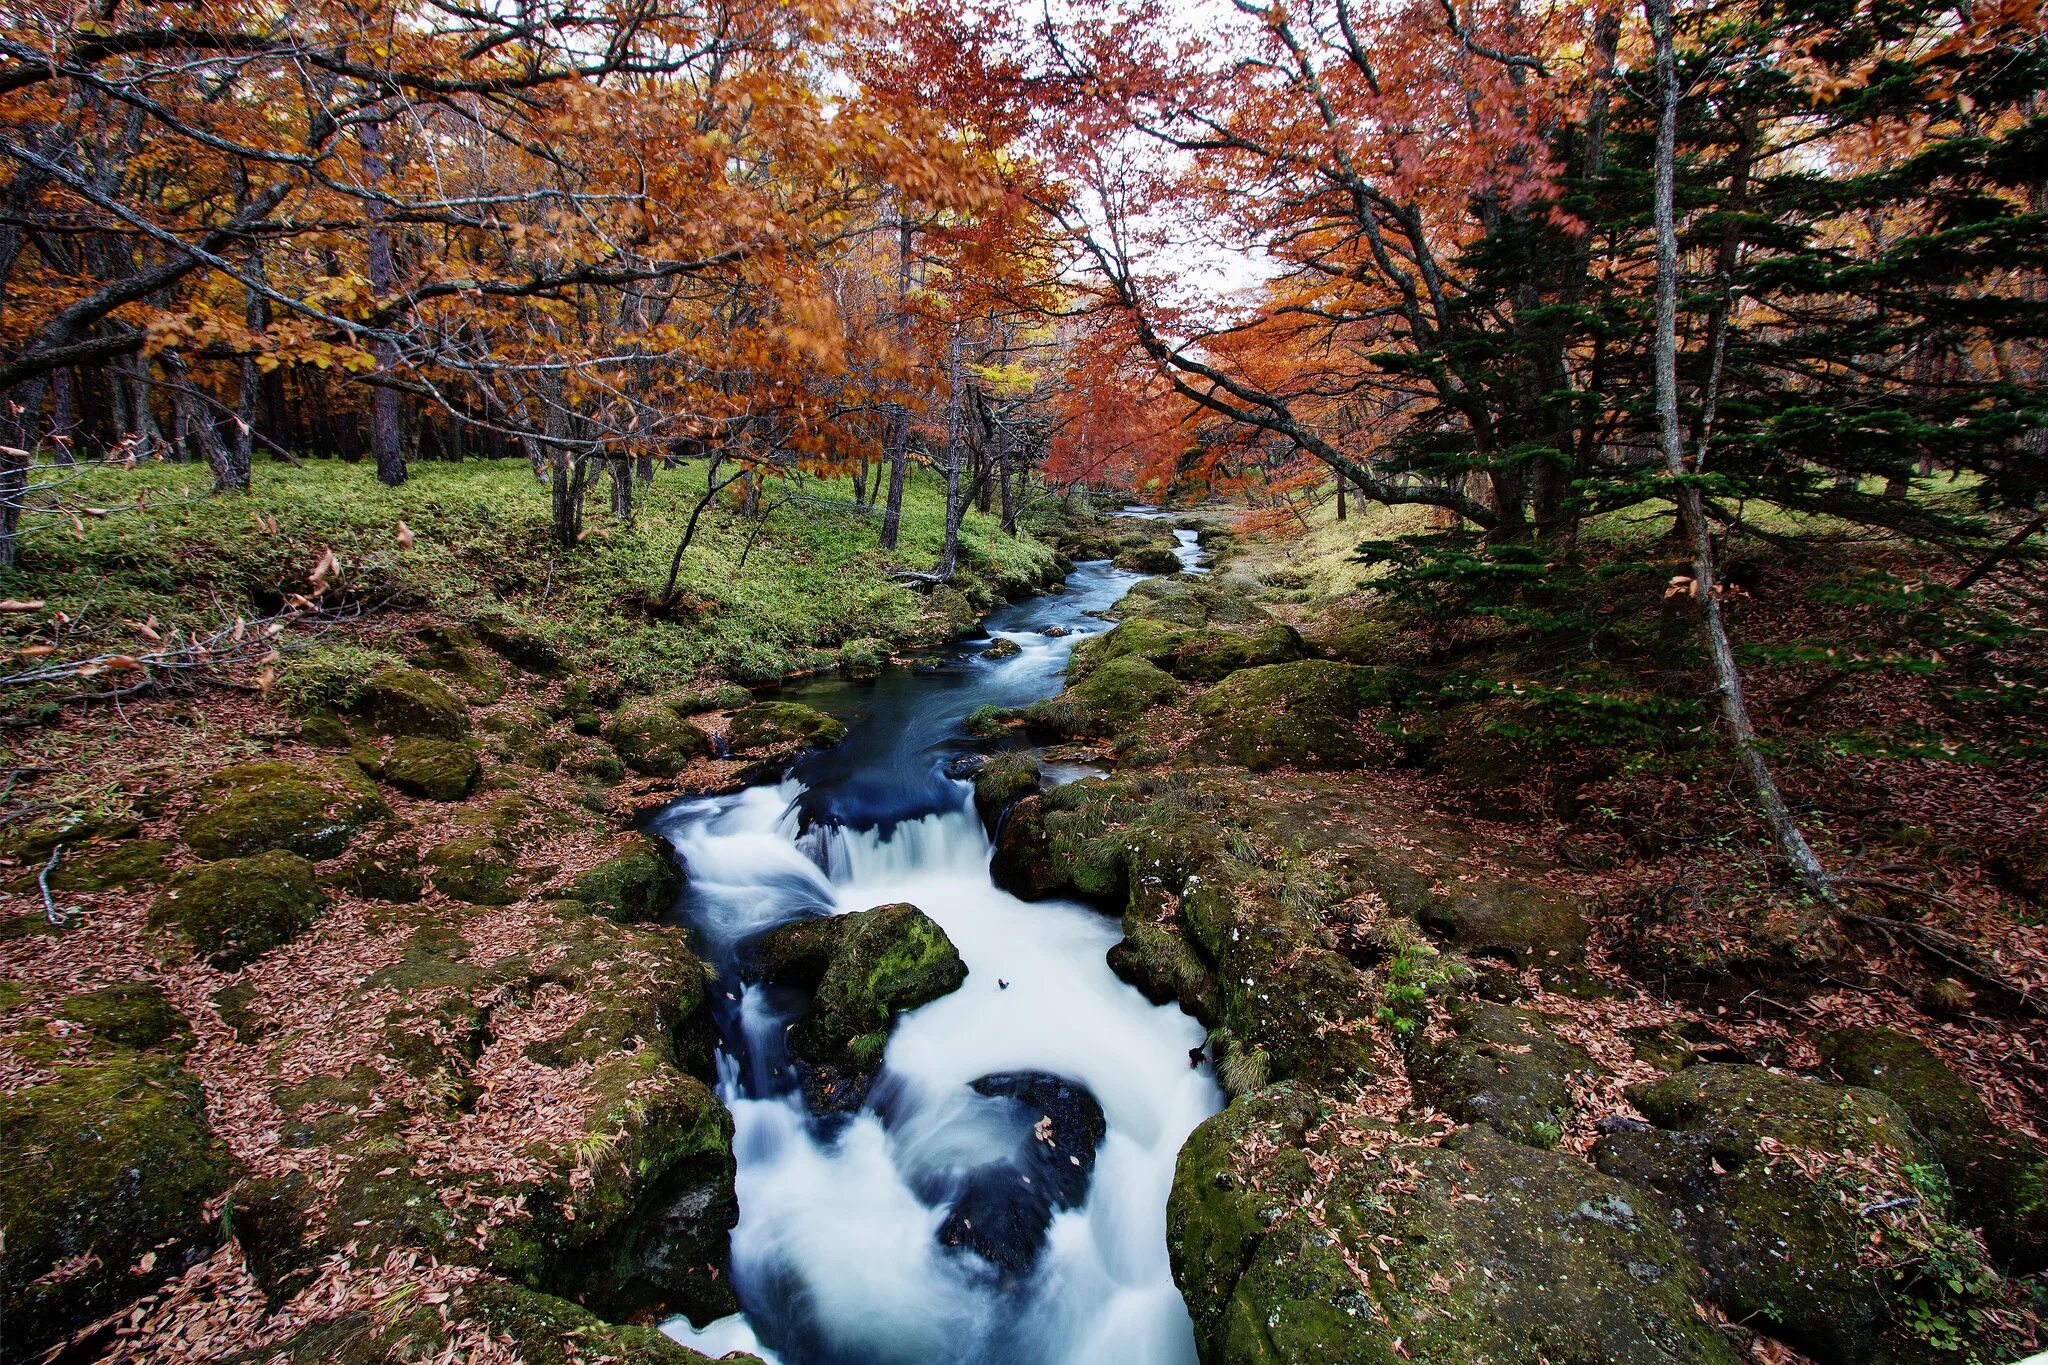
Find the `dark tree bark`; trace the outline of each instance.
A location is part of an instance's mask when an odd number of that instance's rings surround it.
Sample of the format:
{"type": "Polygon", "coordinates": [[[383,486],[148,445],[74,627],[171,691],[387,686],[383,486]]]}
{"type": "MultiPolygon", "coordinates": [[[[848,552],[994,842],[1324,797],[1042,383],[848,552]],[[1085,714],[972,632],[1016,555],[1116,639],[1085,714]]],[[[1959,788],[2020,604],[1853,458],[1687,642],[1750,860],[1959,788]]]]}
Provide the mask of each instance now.
{"type": "MultiPolygon", "coordinates": [[[[379,479],[388,486],[399,486],[407,477],[401,434],[398,390],[387,382],[371,388],[372,444],[379,479]]],[[[395,269],[390,237],[382,207],[374,199],[369,203],[368,252],[368,276],[372,294],[379,299],[388,297],[394,288],[395,269]]],[[[363,123],[360,133],[364,154],[365,176],[373,193],[380,187],[385,171],[382,125],[373,121],[363,123]]],[[[387,339],[380,337],[372,339],[370,346],[378,377],[387,381],[394,379],[398,364],[397,348],[387,339]]]]}
{"type": "MultiPolygon", "coordinates": [[[[880,538],[880,549],[893,552],[899,540],[903,493],[907,470],[910,412],[906,405],[898,403],[890,405],[886,452],[889,471],[888,490],[880,538]]],[[[906,211],[899,207],[898,232],[897,328],[899,342],[907,351],[910,335],[908,301],[911,278],[912,227],[906,211]]]]}

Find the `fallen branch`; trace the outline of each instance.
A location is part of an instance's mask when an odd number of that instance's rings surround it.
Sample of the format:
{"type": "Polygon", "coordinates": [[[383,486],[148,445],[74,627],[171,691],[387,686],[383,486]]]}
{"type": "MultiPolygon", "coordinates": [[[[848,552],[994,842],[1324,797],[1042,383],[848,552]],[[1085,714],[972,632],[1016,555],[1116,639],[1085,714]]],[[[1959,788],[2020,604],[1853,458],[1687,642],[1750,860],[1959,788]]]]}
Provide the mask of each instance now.
{"type": "MultiPolygon", "coordinates": [[[[2010,979],[1992,962],[1955,934],[1925,924],[1843,910],[1835,916],[1841,923],[1874,929],[1893,941],[1904,940],[2004,1001],[2012,1011],[2048,1019],[2048,1009],[2032,991],[2010,979]]],[[[1954,904],[1941,897],[1904,884],[1882,883],[1881,888],[1914,892],[1941,903],[1954,904]]],[[[1873,886],[1873,879],[1837,877],[1835,880],[1873,886]]]]}
{"type": "Polygon", "coordinates": [[[64,916],[56,907],[47,879],[56,866],[63,850],[63,846],[60,842],[53,848],[50,856],[39,875],[38,881],[45,907],[47,920],[50,924],[61,927],[64,923],[64,916]]]}

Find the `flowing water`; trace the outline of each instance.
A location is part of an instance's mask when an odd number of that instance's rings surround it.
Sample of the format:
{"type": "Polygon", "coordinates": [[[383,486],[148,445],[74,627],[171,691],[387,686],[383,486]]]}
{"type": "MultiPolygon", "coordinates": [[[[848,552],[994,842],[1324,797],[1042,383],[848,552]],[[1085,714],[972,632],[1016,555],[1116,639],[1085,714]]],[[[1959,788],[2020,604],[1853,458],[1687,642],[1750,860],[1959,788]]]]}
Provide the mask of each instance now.
{"type": "MultiPolygon", "coordinates": [[[[1223,1099],[1207,1067],[1190,1067],[1204,1030],[1175,1006],[1154,1006],[1109,971],[1103,955],[1121,936],[1115,919],[1067,901],[1023,902],[996,888],[987,871],[992,848],[971,803],[971,785],[945,776],[948,760],[970,750],[961,722],[978,705],[1022,705],[1057,691],[1075,640],[1107,627],[1097,616],[1138,578],[1101,562],[1077,566],[1063,592],[1004,607],[985,624],[1021,650],[1005,660],[980,658],[988,639],[966,643],[925,669],[893,669],[874,682],[819,681],[790,694],[849,722],[844,744],[800,759],[780,783],[674,805],[657,822],[688,863],[687,919],[719,979],[720,1092],[734,1115],[740,1219],[733,1235],[732,1280],[745,1312],[699,1329],[677,1318],[667,1332],[709,1355],[745,1348],[776,1365],[995,1365],[1185,1365],[1195,1359],[1190,1326],[1168,1268],[1163,1219],[1177,1149],[1223,1099]],[[900,901],[914,902],[943,927],[970,970],[963,987],[897,1020],[878,1079],[858,1112],[819,1118],[807,1111],[788,1067],[783,1035],[802,999],[744,980],[749,947],[777,924],[900,901]]],[[[1196,568],[1195,535],[1178,531],[1184,563],[1196,568]]]]}

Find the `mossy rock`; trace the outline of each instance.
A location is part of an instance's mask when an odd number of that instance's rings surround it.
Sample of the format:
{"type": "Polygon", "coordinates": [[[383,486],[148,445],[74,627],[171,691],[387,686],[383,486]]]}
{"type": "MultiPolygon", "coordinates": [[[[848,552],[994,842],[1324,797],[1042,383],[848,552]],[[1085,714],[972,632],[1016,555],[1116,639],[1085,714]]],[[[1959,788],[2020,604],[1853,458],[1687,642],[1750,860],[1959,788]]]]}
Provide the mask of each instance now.
{"type": "Polygon", "coordinates": [[[137,822],[129,818],[61,810],[43,814],[10,828],[0,840],[0,855],[34,865],[39,869],[54,848],[61,844],[69,848],[97,840],[123,840],[132,838],[140,831],[137,822]]]}
{"type": "Polygon", "coordinates": [[[889,641],[872,638],[860,638],[844,642],[838,650],[837,663],[839,670],[851,678],[866,679],[877,678],[890,662],[892,651],[889,641]]]}
{"type": "Polygon", "coordinates": [[[1817,1042],[1828,1073],[1845,1084],[1864,1087],[1887,1096],[1905,1113],[1941,1163],[1955,1194],[1959,1216],[1971,1225],[1982,1228],[1993,1254],[2013,1271],[2034,1272],[2048,1266],[2048,1154],[2033,1142],[1994,1123],[1983,1101],[1953,1067],[1914,1037],[1892,1028],[1846,1028],[1823,1035],[1817,1042]]]}
{"type": "Polygon", "coordinates": [[[1391,702],[1398,691],[1398,680],[1386,671],[1321,660],[1304,660],[1236,671],[1197,698],[1194,709],[1205,720],[1199,747],[1212,755],[1256,771],[1285,766],[1306,769],[1340,769],[1360,767],[1374,752],[1361,711],[1391,702]]]}
{"type": "Polygon", "coordinates": [[[298,936],[316,920],[327,904],[311,863],[293,853],[275,850],[246,858],[226,859],[189,868],[175,875],[148,913],[151,925],[172,927],[191,943],[195,953],[220,967],[233,969],[298,936]]]}
{"type": "Polygon", "coordinates": [[[434,623],[421,628],[415,635],[421,645],[419,660],[423,665],[452,677],[472,704],[490,705],[502,698],[509,685],[504,665],[482,645],[474,630],[458,624],[434,623]]]}
{"type": "Polygon", "coordinates": [[[379,669],[361,684],[346,713],[359,727],[382,735],[428,737],[455,741],[468,734],[469,722],[465,705],[453,692],[427,672],[407,665],[379,669]]]}
{"type": "Polygon", "coordinates": [[[1249,1095],[1198,1128],[1181,1151],[1168,1210],[1168,1248],[1207,1365],[1392,1365],[1412,1360],[1464,1365],[1546,1361],[1627,1361],[1634,1365],[1735,1365],[1738,1357],[1706,1318],[1702,1282],[1673,1236],[1633,1191],[1570,1157],[1514,1144],[1483,1128],[1460,1130],[1438,1147],[1407,1145],[1388,1132],[1368,1144],[1323,1153],[1318,1177],[1300,1145],[1318,1110],[1313,1098],[1281,1086],[1249,1095]]]}
{"type": "Polygon", "coordinates": [[[1945,1317],[1943,1306],[1922,1301],[1912,1272],[1886,1257],[1916,1255],[1897,1238],[1889,1248],[1871,1238],[1886,1227],[1862,1214],[1898,1198],[1929,1219],[1945,1243],[1940,1254],[1973,1282],[1967,1234],[1947,1234],[1948,1196],[1938,1166],[1903,1111],[1881,1094],[1747,1066],[1705,1064],[1629,1089],[1629,1097],[1656,1127],[1602,1138],[1593,1151],[1598,1167],[1655,1194],[1696,1260],[1706,1269],[1716,1301],[1733,1319],[1753,1322],[1825,1365],[1854,1365],[1873,1360],[1961,1360],[1916,1337],[1915,1317],[1945,1317]]]}
{"type": "Polygon", "coordinates": [[[1149,544],[1122,550],[1113,558],[1114,567],[1128,571],[1150,575],[1170,575],[1180,572],[1183,566],[1179,557],[1172,548],[1159,544],[1149,544]]]}
{"type": "Polygon", "coordinates": [[[467,742],[419,736],[401,736],[379,765],[379,776],[394,787],[409,794],[440,802],[456,802],[467,798],[474,789],[482,770],[476,754],[467,742]]]}
{"type": "Polygon", "coordinates": [[[522,898],[528,886],[528,874],[520,867],[515,847],[503,832],[486,828],[466,832],[427,849],[422,859],[434,888],[453,899],[475,905],[509,905],[522,898]]]}
{"type": "Polygon", "coordinates": [[[671,909],[684,888],[684,874],[669,846],[655,837],[636,832],[626,836],[622,850],[574,878],[562,894],[585,905],[591,912],[619,922],[647,922],[659,919],[671,909]]]}
{"type": "Polygon", "coordinates": [[[560,652],[552,643],[523,623],[505,613],[486,613],[473,620],[473,628],[483,644],[518,667],[540,674],[554,674],[561,669],[563,662],[560,652]]]}
{"type": "MultiPolygon", "coordinates": [[[[0,1315],[5,1321],[8,1358],[30,1360],[58,1338],[122,1306],[207,1256],[218,1243],[217,1229],[204,1210],[234,1177],[232,1158],[209,1130],[201,1087],[171,1057],[118,1046],[89,1062],[60,1064],[53,1079],[0,1098],[0,1225],[6,1229],[6,1256],[0,1260],[0,1315]]],[[[116,1010],[134,1024],[134,1012],[116,1010]]]]}
{"type": "MultiPolygon", "coordinates": [[[[456,1310],[487,1326],[493,1336],[510,1340],[525,1365],[580,1365],[599,1360],[618,1365],[710,1365],[708,1357],[680,1345],[651,1325],[623,1325],[608,1321],[569,1299],[540,1293],[486,1278],[464,1286],[456,1310]]],[[[720,1358],[724,1365],[760,1365],[756,1357],[732,1352],[720,1358]]]]}
{"type": "Polygon", "coordinates": [[[1037,753],[1030,751],[1005,751],[990,756],[974,774],[974,802],[985,826],[992,831],[996,830],[1004,812],[1020,800],[1039,791],[1041,777],[1037,753]]]}
{"type": "Polygon", "coordinates": [[[1585,1050],[1559,1040],[1544,1017],[1531,1011],[1480,1001],[1460,1001],[1447,1010],[1443,1037],[1414,1036],[1406,1050],[1407,1069],[1417,1098],[1462,1123],[1485,1124],[1511,1140],[1542,1148],[1556,1147],[1575,1112],[1574,1081],[1591,1077],[1598,1070],[1585,1050]]]}
{"type": "Polygon", "coordinates": [[[1156,1004],[1175,1003],[1206,1026],[1215,1027],[1222,1019],[1221,997],[1213,972],[1178,930],[1140,915],[1125,915],[1124,937],[1107,951],[1107,962],[1113,972],[1156,1004]]]}
{"type": "Polygon", "coordinates": [[[323,872],[322,881],[336,891],[368,900],[396,904],[410,904],[418,901],[423,893],[424,881],[419,869],[419,860],[414,850],[390,841],[391,836],[356,849],[347,858],[323,872]]]}
{"type": "Polygon", "coordinates": [[[1085,638],[1076,645],[1068,664],[1068,678],[1079,681],[1099,666],[1120,658],[1139,657],[1162,669],[1170,664],[1180,646],[1195,633],[1189,626],[1146,616],[1133,616],[1122,621],[1106,634],[1085,638]]]}
{"type": "Polygon", "coordinates": [[[1024,713],[1032,723],[1069,735],[1108,737],[1129,729],[1149,708],[1179,699],[1183,688],[1169,675],[1139,655],[1132,655],[1102,663],[1053,699],[1037,703],[1024,713]]]}
{"type": "Polygon", "coordinates": [[[1067,879],[1051,865],[1049,840],[1044,822],[1045,804],[1043,796],[1027,796],[1011,807],[996,836],[996,848],[991,862],[990,875],[998,886],[1023,900],[1040,900],[1060,893],[1066,886],[1067,879]]]}
{"type": "Polygon", "coordinates": [[[970,597],[957,586],[942,585],[933,589],[927,599],[927,611],[935,617],[939,628],[947,639],[956,639],[972,634],[976,629],[982,614],[970,597]]]}
{"type": "Polygon", "coordinates": [[[643,776],[672,777],[681,773],[692,760],[712,753],[712,742],[704,732],[682,718],[672,707],[651,698],[631,700],[614,713],[603,729],[603,736],[627,767],[643,776]]]}
{"type": "Polygon", "coordinates": [[[591,739],[577,745],[562,761],[561,766],[566,771],[582,780],[604,786],[611,786],[625,779],[627,772],[625,763],[610,745],[600,740],[591,739]]]}
{"type": "Polygon", "coordinates": [[[282,849],[317,861],[336,856],[367,827],[391,814],[376,789],[351,762],[301,764],[268,760],[239,764],[218,771],[196,784],[193,803],[180,824],[181,840],[203,859],[223,859],[282,849]]]}
{"type": "Polygon", "coordinates": [[[142,1050],[181,1051],[190,1046],[192,1035],[188,1021],[156,987],[143,983],[124,983],[67,997],[54,1010],[55,1017],[88,1029],[96,1041],[106,1046],[142,1050]]]}
{"type": "MultiPolygon", "coordinates": [[[[127,839],[118,841],[87,843],[75,848],[68,844],[46,880],[52,891],[91,893],[124,887],[153,884],[162,881],[166,874],[165,862],[174,845],[156,839],[127,839]]],[[[9,883],[9,889],[24,894],[38,893],[47,856],[42,861],[9,883]]]]}
{"type": "Polygon", "coordinates": [[[790,744],[813,748],[831,747],[845,739],[846,729],[842,722],[814,708],[798,703],[783,701],[762,701],[742,707],[732,715],[726,737],[727,746],[733,753],[750,754],[790,744]]]}
{"type": "Polygon", "coordinates": [[[1292,627],[1277,621],[1268,621],[1243,630],[1211,629],[1193,632],[1179,644],[1164,667],[1177,678],[1194,683],[1213,683],[1242,670],[1302,660],[1305,651],[1302,640],[1292,627]]]}
{"type": "Polygon", "coordinates": [[[1395,912],[1409,917],[1456,949],[1472,957],[1497,959],[1517,968],[1556,968],[1581,961],[1592,929],[1586,908],[1579,897],[1531,882],[1485,873],[1449,884],[1431,870],[1394,857],[1368,853],[1355,860],[1363,878],[1395,912]]]}
{"type": "Polygon", "coordinates": [[[757,949],[768,979],[794,984],[815,983],[810,1004],[789,1033],[792,1050],[806,1066],[803,1079],[807,1101],[819,1112],[856,1108],[879,1065],[881,1046],[896,1015],[948,994],[963,982],[968,971],[944,931],[917,907],[902,902],[851,914],[801,921],[769,932],[757,949]]]}

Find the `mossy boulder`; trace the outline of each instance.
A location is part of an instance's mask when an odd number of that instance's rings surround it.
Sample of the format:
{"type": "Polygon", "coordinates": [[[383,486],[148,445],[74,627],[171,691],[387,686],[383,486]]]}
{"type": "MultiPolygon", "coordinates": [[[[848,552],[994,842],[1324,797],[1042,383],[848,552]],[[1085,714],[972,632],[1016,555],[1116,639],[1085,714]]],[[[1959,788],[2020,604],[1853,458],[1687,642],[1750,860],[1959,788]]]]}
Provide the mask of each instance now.
{"type": "Polygon", "coordinates": [[[563,662],[561,654],[555,645],[523,623],[505,613],[487,613],[476,618],[472,624],[476,634],[487,647],[522,669],[541,674],[553,674],[560,670],[563,662]]]}
{"type": "Polygon", "coordinates": [[[1199,748],[1212,755],[1256,771],[1285,766],[1306,769],[1341,769],[1361,766],[1373,753],[1372,732],[1360,715],[1366,708],[1388,704],[1398,693],[1397,679],[1387,671],[1321,660],[1304,660],[1236,671],[1197,698],[1194,710],[1204,719],[1199,748]]]}
{"type": "MultiPolygon", "coordinates": [[[[0,1258],[0,1311],[8,1359],[30,1360],[64,1335],[118,1308],[207,1256],[218,1243],[218,1229],[205,1210],[235,1175],[232,1158],[208,1128],[201,1086],[165,1051],[121,1044],[119,1035],[141,1042],[163,1022],[131,999],[115,1003],[103,999],[83,1008],[105,1045],[88,1060],[57,1064],[53,1078],[0,1097],[0,1227],[5,1227],[5,1256],[0,1258]]],[[[160,1043],[184,1036],[175,1028],[160,1043]]]]}
{"type": "Polygon", "coordinates": [[[1115,567],[1131,572],[1153,575],[1168,575],[1180,572],[1183,567],[1179,557],[1171,547],[1165,544],[1148,544],[1122,550],[1113,559],[1115,567]]]}
{"type": "MultiPolygon", "coordinates": [[[[1920,1327],[1949,1318],[1942,1293],[1923,1284],[1912,1263],[1937,1249],[1914,1241],[1932,1236],[1945,1267],[1973,1286],[1980,1277],[1967,1235],[1947,1227],[1948,1194],[1938,1166],[1901,1108],[1874,1090],[1836,1086],[1759,1067],[1705,1064],[1629,1089],[1629,1096],[1655,1127],[1603,1137],[1593,1150],[1598,1167],[1654,1194],[1695,1259],[1706,1269],[1716,1302],[1733,1318],[1754,1323],[1826,1365],[1853,1365],[1872,1360],[1959,1360],[1920,1335],[1920,1327]]],[[[1968,1337],[1968,1325],[1952,1320],[1946,1325],[1968,1337]]]]}
{"type": "Polygon", "coordinates": [[[337,856],[363,829],[391,814],[374,787],[351,762],[302,764],[271,760],[232,765],[203,779],[195,786],[192,804],[180,823],[180,838],[203,859],[224,859],[282,849],[315,860],[337,856]]]}
{"type": "Polygon", "coordinates": [[[322,881],[333,890],[367,900],[408,905],[419,900],[425,888],[417,855],[412,848],[396,842],[396,833],[384,838],[374,838],[323,872],[322,881]]]}
{"type": "Polygon", "coordinates": [[[1051,866],[1048,838],[1044,822],[1045,804],[1043,796],[1027,796],[1012,806],[996,835],[996,846],[989,873],[997,885],[1023,900],[1038,900],[1057,894],[1065,888],[1066,878],[1051,866]]]}
{"type": "Polygon", "coordinates": [[[1177,700],[1184,690],[1172,677],[1141,656],[1135,654],[1102,663],[1056,697],[1033,705],[1024,712],[1031,723],[1065,734],[1108,738],[1132,727],[1148,709],[1177,700]]]}
{"type": "Polygon", "coordinates": [[[434,888],[453,899],[475,905],[508,905],[522,898],[531,879],[520,865],[514,843],[501,831],[488,828],[472,828],[428,849],[421,858],[434,888]]]}
{"type": "Polygon", "coordinates": [[[1161,669],[1170,664],[1176,651],[1194,632],[1193,628],[1174,622],[1146,616],[1128,617],[1106,633],[1085,638],[1078,643],[1069,659],[1068,674],[1070,679],[1078,681],[1099,666],[1120,658],[1139,657],[1161,669]]]}
{"type": "Polygon", "coordinates": [[[684,874],[668,844],[650,835],[636,832],[626,835],[621,849],[603,862],[575,877],[562,894],[579,902],[594,913],[619,922],[652,922],[667,913],[683,890],[684,874]]]}
{"type": "Polygon", "coordinates": [[[1126,914],[1123,925],[1124,937],[1107,951],[1107,963],[1114,972],[1156,1004],[1175,1003],[1206,1026],[1215,1027],[1222,1019],[1220,992],[1213,972],[1178,929],[1139,914],[1126,914]]]}
{"type": "Polygon", "coordinates": [[[872,638],[860,638],[847,641],[840,646],[837,659],[839,670],[854,679],[870,679],[879,676],[889,663],[892,651],[889,641],[872,638]]]}
{"type": "Polygon", "coordinates": [[[1321,1111],[1314,1095],[1277,1085],[1248,1095],[1197,1128],[1180,1152],[1168,1208],[1168,1250],[1205,1365],[1392,1365],[1413,1360],[1465,1365],[1547,1361],[1625,1361],[1642,1365],[1734,1365],[1738,1358],[1706,1319],[1702,1282],[1671,1233],[1633,1191],[1572,1158],[1511,1143],[1484,1128],[1460,1130],[1438,1147],[1411,1144],[1388,1132],[1308,1158],[1305,1133],[1321,1111]]]}
{"type": "Polygon", "coordinates": [[[415,633],[420,645],[418,659],[420,664],[450,677],[471,703],[488,706],[499,700],[508,688],[506,669],[497,657],[483,646],[473,629],[457,624],[438,622],[424,626],[415,633]]]}
{"type": "Polygon", "coordinates": [[[186,1019],[154,985],[130,982],[65,997],[54,1010],[55,1017],[89,1030],[95,1041],[105,1046],[141,1050],[184,1051],[191,1043],[191,1028],[186,1019]]]}
{"type": "Polygon", "coordinates": [[[974,802],[985,826],[992,831],[996,830],[1004,812],[1017,802],[1039,790],[1041,777],[1038,755],[1032,751],[1005,751],[990,756],[974,773],[974,802]]]}
{"type": "Polygon", "coordinates": [[[2037,1144],[1994,1123],[1983,1101],[1953,1067],[1917,1039],[1896,1029],[1846,1028],[1823,1035],[1817,1043],[1828,1073],[1845,1084],[1864,1087],[1887,1096],[1906,1114],[1941,1164],[1956,1195],[1958,1214],[1968,1224],[1982,1228],[1992,1252],[2013,1271],[2032,1272],[2048,1266],[2048,1155],[2037,1144]]]}
{"type": "Polygon", "coordinates": [[[451,740],[461,739],[470,729],[464,702],[431,674],[411,666],[393,666],[377,670],[360,684],[346,714],[362,729],[389,736],[417,736],[451,740]]]}
{"type": "Polygon", "coordinates": [[[805,1079],[806,1098],[820,1111],[856,1107],[879,1064],[882,1046],[895,1017],[955,990],[966,979],[967,969],[942,929],[913,904],[897,903],[860,912],[786,925],[765,936],[758,951],[768,980],[809,986],[816,971],[810,1005],[790,1031],[790,1047],[808,1067],[805,1079]]]}
{"type": "Polygon", "coordinates": [[[846,732],[844,724],[832,716],[800,703],[781,701],[764,701],[745,706],[733,713],[726,737],[727,747],[734,753],[751,754],[792,744],[812,748],[830,747],[844,739],[846,732]]]}
{"type": "Polygon", "coordinates": [[[1530,881],[1484,872],[1451,883],[1425,865],[1372,850],[1355,856],[1353,864],[1365,882],[1396,912],[1409,917],[1454,948],[1472,957],[1499,960],[1517,968],[1557,968],[1581,961],[1592,929],[1586,907],[1580,897],[1530,881]]]}
{"type": "Polygon", "coordinates": [[[1245,629],[1210,629],[1194,632],[1177,647],[1170,661],[1163,666],[1176,677],[1194,683],[1212,683],[1245,669],[1298,661],[1304,656],[1303,642],[1292,627],[1277,621],[1266,621],[1245,629]]]}
{"type": "MultiPolygon", "coordinates": [[[[159,882],[166,876],[165,861],[174,846],[163,840],[133,838],[109,842],[93,842],[74,847],[67,844],[55,867],[48,872],[47,883],[51,890],[89,893],[159,882]]],[[[9,890],[25,893],[37,893],[48,855],[9,883],[9,890]]]]}
{"type": "Polygon", "coordinates": [[[467,742],[419,736],[400,736],[378,766],[380,778],[402,791],[434,801],[451,802],[466,799],[475,787],[482,770],[477,754],[467,742]]]}
{"type": "Polygon", "coordinates": [[[692,760],[712,753],[710,736],[681,717],[674,708],[655,699],[643,698],[627,702],[603,725],[603,737],[629,769],[644,776],[671,777],[678,775],[692,760]]]}
{"type": "Polygon", "coordinates": [[[245,858],[225,859],[188,868],[174,876],[148,913],[152,925],[174,929],[190,942],[195,953],[220,967],[233,969],[298,936],[315,921],[327,904],[311,863],[293,853],[276,850],[245,858]]]}
{"type": "Polygon", "coordinates": [[[1575,1111],[1574,1082],[1589,1078],[1597,1069],[1585,1050],[1559,1040],[1544,1017],[1532,1011],[1481,1001],[1458,1001],[1447,1009],[1441,1036],[1414,1035],[1406,1050],[1407,1067],[1416,1098],[1463,1123],[1488,1125],[1508,1139],[1538,1147],[1556,1147],[1575,1111]]]}

